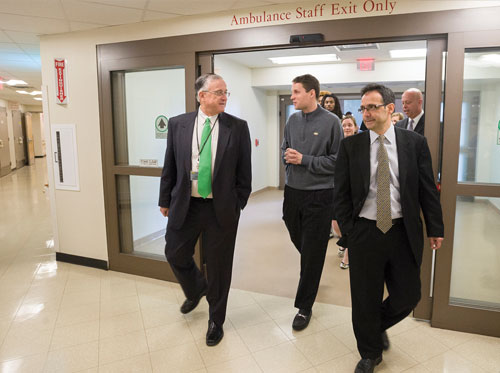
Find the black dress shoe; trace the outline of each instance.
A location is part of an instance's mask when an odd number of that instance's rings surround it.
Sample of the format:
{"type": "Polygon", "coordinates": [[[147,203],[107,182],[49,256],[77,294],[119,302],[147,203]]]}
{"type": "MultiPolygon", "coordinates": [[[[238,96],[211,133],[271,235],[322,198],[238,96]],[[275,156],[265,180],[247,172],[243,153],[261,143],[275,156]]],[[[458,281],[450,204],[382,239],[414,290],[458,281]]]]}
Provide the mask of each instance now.
{"type": "Polygon", "coordinates": [[[360,360],[357,365],[355,369],[354,373],[373,373],[374,371],[375,366],[376,366],[382,362],[382,356],[377,357],[379,358],[373,359],[365,358],[360,360]]]}
{"type": "Polygon", "coordinates": [[[186,314],[192,311],[198,304],[201,298],[207,294],[207,288],[205,287],[195,299],[189,300],[191,299],[186,299],[183,304],[182,304],[180,309],[181,313],[186,314]]]}
{"type": "Polygon", "coordinates": [[[386,331],[384,331],[383,333],[382,331],[382,336],[383,350],[386,351],[390,348],[390,342],[386,331]]]}
{"type": "Polygon", "coordinates": [[[312,314],[312,310],[310,310],[300,309],[299,311],[294,318],[292,325],[292,328],[297,331],[299,331],[305,329],[308,325],[310,321],[312,314]]]}
{"type": "Polygon", "coordinates": [[[214,322],[210,320],[208,322],[208,328],[206,336],[206,344],[209,346],[214,346],[218,344],[221,340],[222,339],[224,334],[222,326],[219,326],[214,322]]]}

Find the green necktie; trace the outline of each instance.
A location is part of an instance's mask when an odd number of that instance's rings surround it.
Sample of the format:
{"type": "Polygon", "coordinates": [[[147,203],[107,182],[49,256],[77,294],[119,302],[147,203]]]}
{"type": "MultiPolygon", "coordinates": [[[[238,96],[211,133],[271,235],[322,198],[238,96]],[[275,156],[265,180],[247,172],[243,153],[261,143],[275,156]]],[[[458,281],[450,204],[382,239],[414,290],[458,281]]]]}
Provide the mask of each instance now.
{"type": "Polygon", "coordinates": [[[376,197],[377,215],[376,226],[385,234],[392,226],[391,210],[390,187],[390,180],[389,161],[387,152],[384,143],[385,135],[381,135],[377,138],[379,139],[378,160],[378,166],[376,180],[377,178],[377,193],[376,197]]]}
{"type": "Polygon", "coordinates": [[[204,124],[202,133],[200,146],[202,149],[200,156],[199,164],[198,177],[198,192],[204,199],[212,192],[211,183],[212,153],[211,150],[211,123],[209,118],[207,118],[204,124]]]}

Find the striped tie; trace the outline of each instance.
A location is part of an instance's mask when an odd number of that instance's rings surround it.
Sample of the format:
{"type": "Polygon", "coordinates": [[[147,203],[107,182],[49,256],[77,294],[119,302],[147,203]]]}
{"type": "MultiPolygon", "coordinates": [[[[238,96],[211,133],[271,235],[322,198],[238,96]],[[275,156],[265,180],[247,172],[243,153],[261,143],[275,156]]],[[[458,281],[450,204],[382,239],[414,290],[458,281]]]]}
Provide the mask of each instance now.
{"type": "Polygon", "coordinates": [[[409,123],[408,129],[413,131],[414,129],[414,121],[415,120],[411,119],[410,118],[409,123]]]}
{"type": "Polygon", "coordinates": [[[377,219],[376,226],[385,234],[392,226],[390,190],[390,181],[389,162],[387,152],[384,143],[385,136],[380,134],[379,139],[378,159],[377,180],[377,194],[376,198],[377,206],[377,219]]]}

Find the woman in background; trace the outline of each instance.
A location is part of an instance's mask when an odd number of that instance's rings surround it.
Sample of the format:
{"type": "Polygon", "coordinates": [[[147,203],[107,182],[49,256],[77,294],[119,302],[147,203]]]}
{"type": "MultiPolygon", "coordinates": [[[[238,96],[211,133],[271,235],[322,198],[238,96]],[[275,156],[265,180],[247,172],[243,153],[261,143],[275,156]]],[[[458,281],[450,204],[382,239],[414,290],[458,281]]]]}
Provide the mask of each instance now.
{"type": "Polygon", "coordinates": [[[391,116],[391,121],[394,126],[398,121],[399,121],[404,119],[404,115],[402,113],[398,112],[394,112],[391,116]]]}
{"type": "Polygon", "coordinates": [[[342,119],[342,112],[340,102],[336,95],[332,94],[327,94],[325,95],[324,95],[321,102],[321,106],[327,110],[335,114],[340,118],[338,119],[342,119]]]}

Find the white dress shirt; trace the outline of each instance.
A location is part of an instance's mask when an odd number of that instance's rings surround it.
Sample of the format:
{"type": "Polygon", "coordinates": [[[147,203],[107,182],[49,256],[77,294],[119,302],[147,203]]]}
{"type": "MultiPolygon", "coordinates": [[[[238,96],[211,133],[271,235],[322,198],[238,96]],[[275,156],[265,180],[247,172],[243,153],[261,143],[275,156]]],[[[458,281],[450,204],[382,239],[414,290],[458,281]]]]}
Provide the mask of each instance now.
{"type": "Polygon", "coordinates": [[[412,120],[412,118],[408,118],[408,122],[407,129],[410,130],[414,130],[422,116],[424,115],[424,111],[423,110],[414,118],[413,119],[413,128],[410,128],[410,120],[412,120]]]}
{"type": "MultiPolygon", "coordinates": [[[[391,125],[384,135],[385,137],[384,143],[387,153],[389,161],[390,181],[391,217],[394,219],[402,217],[402,212],[400,200],[400,194],[399,173],[397,147],[394,126],[391,125]]],[[[359,216],[371,220],[376,220],[377,216],[377,207],[376,203],[377,187],[377,182],[376,178],[378,166],[378,157],[377,157],[379,146],[378,134],[370,130],[370,179],[369,192],[359,216]]]]}
{"type": "MultiPolygon", "coordinates": [[[[191,168],[193,172],[198,172],[199,168],[199,152],[198,143],[201,149],[203,144],[201,142],[202,134],[205,121],[208,116],[199,109],[195,121],[192,139],[192,157],[191,162],[192,166],[191,168]]],[[[217,148],[219,121],[217,119],[218,115],[209,116],[212,128],[211,140],[212,180],[213,176],[217,148]]],[[[192,180],[191,197],[201,197],[198,191],[198,180],[192,180]]],[[[212,192],[206,198],[213,198],[212,192]]]]}

